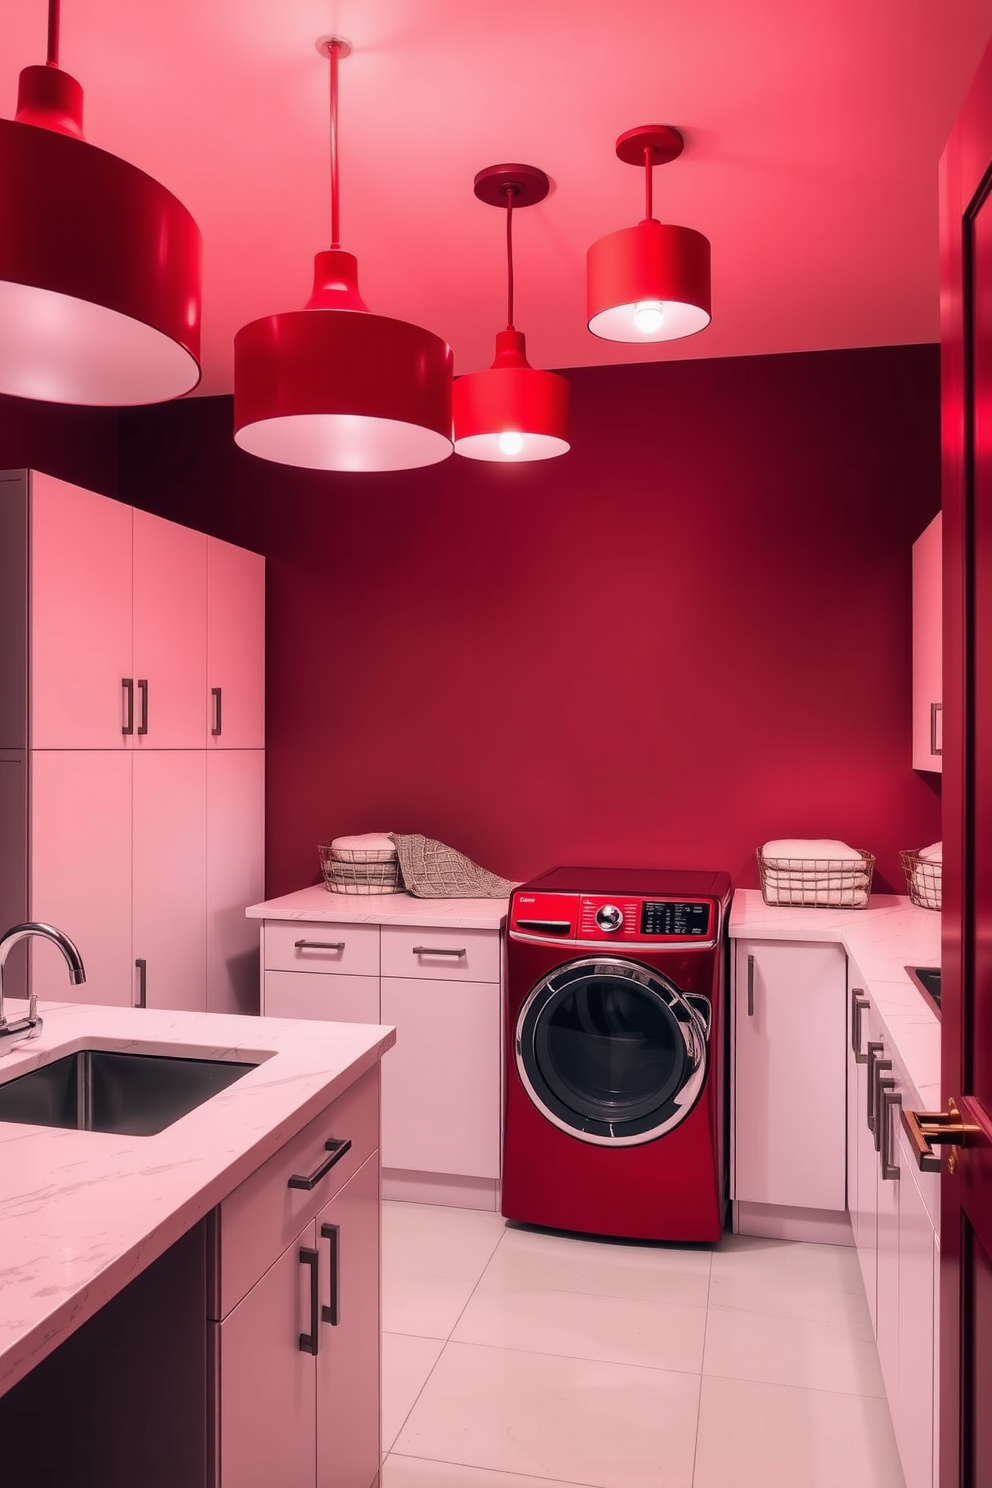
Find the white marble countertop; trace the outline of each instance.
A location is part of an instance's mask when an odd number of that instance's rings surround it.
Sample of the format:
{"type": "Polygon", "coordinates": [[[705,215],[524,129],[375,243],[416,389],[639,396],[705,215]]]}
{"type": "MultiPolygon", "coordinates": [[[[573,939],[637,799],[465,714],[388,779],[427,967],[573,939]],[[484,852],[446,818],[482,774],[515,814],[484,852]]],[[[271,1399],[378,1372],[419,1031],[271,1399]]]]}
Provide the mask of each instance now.
{"type": "MultiPolygon", "coordinates": [[[[97,1006],[43,1004],[44,1028],[40,1038],[19,1042],[0,1061],[0,1083],[81,1047],[261,1062],[229,1087],[154,1136],[129,1136],[0,1122],[0,1393],[4,1392],[206,1214],[376,1062],[396,1038],[390,1027],[97,1006]]],[[[8,1017],[20,1016],[22,1004],[7,1002],[8,1017]]]]}
{"type": "Polygon", "coordinates": [[[759,889],[739,889],[734,893],[729,926],[730,937],[801,942],[840,942],[857,965],[888,1032],[900,1063],[920,1105],[927,1109],[940,1109],[940,1024],[937,1015],[906,972],[906,965],[939,967],[941,951],[941,914],[913,905],[907,896],[872,895],[866,909],[798,908],[766,905],[759,889]]]}
{"type": "Polygon", "coordinates": [[[460,899],[422,899],[405,892],[379,895],[351,895],[331,892],[321,883],[272,900],[249,906],[246,913],[249,918],[288,921],[299,920],[325,922],[462,928],[467,929],[501,929],[507,913],[508,898],[460,899]]]}

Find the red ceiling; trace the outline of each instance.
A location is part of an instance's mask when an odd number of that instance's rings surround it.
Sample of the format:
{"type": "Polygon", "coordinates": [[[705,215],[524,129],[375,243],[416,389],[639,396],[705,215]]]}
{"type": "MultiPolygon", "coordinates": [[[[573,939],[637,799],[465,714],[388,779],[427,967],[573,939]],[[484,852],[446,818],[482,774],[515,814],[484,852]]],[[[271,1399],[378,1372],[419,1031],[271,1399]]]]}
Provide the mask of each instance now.
{"type": "MultiPolygon", "coordinates": [[[[928,341],[938,339],[936,162],[992,28],[992,0],[680,0],[320,0],[63,0],[61,62],[86,88],[86,137],[155,175],[184,201],[200,223],[205,242],[203,394],[230,390],[233,334],[248,319],[304,304],[314,252],[328,244],[328,64],[313,50],[316,37],[333,31],[351,40],[355,51],[341,66],[342,245],[358,254],[363,295],[374,312],[416,321],[450,340],[458,373],[488,365],[505,306],[502,215],[474,199],[471,180],[481,167],[510,160],[538,165],[552,177],[552,194],[516,222],[517,317],[534,364],[555,367],[928,341]],[[585,328],[584,263],[589,242],[642,216],[642,178],[613,155],[616,135],[646,121],[675,123],[687,137],[682,159],[656,172],[656,215],[706,232],[713,244],[713,324],[695,339],[640,349],[596,340],[585,328]]],[[[46,0],[0,0],[0,110],[12,117],[19,67],[44,59],[46,0]]]]}

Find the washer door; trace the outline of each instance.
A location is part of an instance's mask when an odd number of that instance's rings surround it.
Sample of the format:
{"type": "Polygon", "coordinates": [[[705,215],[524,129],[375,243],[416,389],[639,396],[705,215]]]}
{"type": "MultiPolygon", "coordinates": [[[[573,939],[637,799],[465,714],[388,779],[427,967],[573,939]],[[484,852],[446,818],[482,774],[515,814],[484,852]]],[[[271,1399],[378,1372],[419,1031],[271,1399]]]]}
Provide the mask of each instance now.
{"type": "Polygon", "coordinates": [[[518,1072],[531,1099],[551,1123],[585,1141],[603,1145],[630,1145],[648,1142],[673,1129],[688,1116],[700,1094],[706,1076],[706,1019],[663,975],[639,964],[618,959],[589,958],[566,964],[543,978],[526,998],[517,1021],[515,1050],[518,1072]]]}

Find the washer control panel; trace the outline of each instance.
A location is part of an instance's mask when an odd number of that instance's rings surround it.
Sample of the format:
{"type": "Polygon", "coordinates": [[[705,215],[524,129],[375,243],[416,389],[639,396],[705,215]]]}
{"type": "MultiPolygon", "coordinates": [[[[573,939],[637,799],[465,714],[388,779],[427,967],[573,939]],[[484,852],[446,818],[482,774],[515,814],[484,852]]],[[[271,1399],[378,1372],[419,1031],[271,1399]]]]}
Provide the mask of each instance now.
{"type": "Polygon", "coordinates": [[[717,901],[709,899],[692,900],[531,892],[517,891],[512,897],[509,933],[528,938],[581,942],[655,943],[675,945],[712,942],[716,937],[717,901]]]}

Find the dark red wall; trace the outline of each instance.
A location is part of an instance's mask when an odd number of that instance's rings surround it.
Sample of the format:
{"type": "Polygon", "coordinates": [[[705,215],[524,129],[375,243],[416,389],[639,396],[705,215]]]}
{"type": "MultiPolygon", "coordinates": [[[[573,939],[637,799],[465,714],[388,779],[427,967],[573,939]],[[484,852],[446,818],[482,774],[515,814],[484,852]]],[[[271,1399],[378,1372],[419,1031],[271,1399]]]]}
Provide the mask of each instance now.
{"type": "Polygon", "coordinates": [[[366,477],[320,476],[253,461],[232,445],[230,399],[198,399],[121,415],[120,498],[262,551],[268,557],[268,891],[274,895],[317,880],[317,839],[378,828],[439,836],[501,874],[521,878],[558,862],[728,868],[738,883],[755,884],[754,846],[779,835],[834,835],[878,854],[877,887],[904,890],[896,851],[940,836],[938,788],[911,770],[910,545],[940,505],[938,348],[922,346],[572,370],[574,448],[547,464],[497,467],[455,458],[425,471],[366,477]]]}
{"type": "Polygon", "coordinates": [[[0,395],[0,469],[34,468],[111,496],[116,495],[118,418],[116,410],[83,408],[36,402],[0,395]]]}

